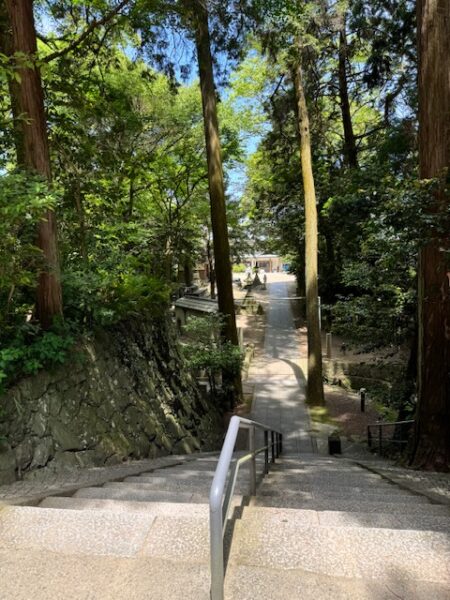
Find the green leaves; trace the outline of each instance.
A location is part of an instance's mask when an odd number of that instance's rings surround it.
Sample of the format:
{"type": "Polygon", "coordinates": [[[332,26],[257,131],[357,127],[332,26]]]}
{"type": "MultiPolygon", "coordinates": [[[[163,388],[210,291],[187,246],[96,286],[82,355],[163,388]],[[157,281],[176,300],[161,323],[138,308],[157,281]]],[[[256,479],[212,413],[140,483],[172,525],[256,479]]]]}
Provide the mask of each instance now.
{"type": "Polygon", "coordinates": [[[60,193],[58,188],[37,177],[18,171],[0,174],[0,342],[24,320],[24,314],[31,310],[30,295],[32,295],[42,266],[41,254],[36,245],[36,226],[40,219],[45,219],[46,210],[55,209],[60,199],[60,193]]]}
{"type": "Polygon", "coordinates": [[[70,350],[74,344],[75,340],[70,323],[56,323],[53,330],[44,332],[34,325],[28,324],[21,326],[17,331],[15,336],[6,347],[0,348],[0,394],[4,391],[5,387],[13,383],[24,375],[32,375],[44,368],[50,368],[55,365],[64,363],[70,350]]]}
{"type": "Polygon", "coordinates": [[[231,373],[237,373],[241,367],[243,356],[240,348],[228,342],[224,343],[221,338],[220,333],[221,324],[223,319],[220,315],[213,315],[209,317],[190,317],[182,330],[185,335],[183,349],[186,360],[189,367],[194,370],[205,370],[211,380],[224,369],[231,373]]]}

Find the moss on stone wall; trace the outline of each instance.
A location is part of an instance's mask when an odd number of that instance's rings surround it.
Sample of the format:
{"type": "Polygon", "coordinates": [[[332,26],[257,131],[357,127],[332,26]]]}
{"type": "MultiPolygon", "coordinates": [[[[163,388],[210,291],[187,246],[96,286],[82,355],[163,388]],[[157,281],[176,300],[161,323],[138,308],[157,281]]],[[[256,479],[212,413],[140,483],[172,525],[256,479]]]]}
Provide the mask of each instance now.
{"type": "Polygon", "coordinates": [[[169,319],[162,319],[157,322],[127,321],[83,341],[75,348],[66,364],[50,372],[42,372],[35,376],[24,379],[1,398],[0,431],[0,482],[8,482],[22,476],[29,477],[36,470],[44,467],[53,470],[118,463],[123,460],[157,456],[170,453],[187,453],[202,449],[216,449],[220,443],[221,427],[221,416],[212,404],[200,395],[195,382],[183,363],[169,319]]]}

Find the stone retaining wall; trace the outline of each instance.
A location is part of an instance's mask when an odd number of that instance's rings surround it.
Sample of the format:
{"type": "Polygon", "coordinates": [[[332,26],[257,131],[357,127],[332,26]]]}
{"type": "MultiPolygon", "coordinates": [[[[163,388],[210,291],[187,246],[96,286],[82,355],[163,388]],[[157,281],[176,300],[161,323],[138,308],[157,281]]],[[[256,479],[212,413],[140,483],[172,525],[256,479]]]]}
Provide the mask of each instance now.
{"type": "Polygon", "coordinates": [[[323,363],[323,373],[329,383],[336,383],[339,381],[342,386],[348,389],[358,390],[361,388],[366,388],[369,394],[385,399],[389,399],[399,382],[404,379],[406,365],[399,362],[394,363],[386,361],[363,362],[349,361],[343,358],[329,359],[324,358],[323,363]]]}
{"type": "Polygon", "coordinates": [[[127,459],[149,458],[172,453],[188,453],[199,449],[210,450],[219,447],[221,431],[221,417],[207,399],[201,397],[195,382],[184,366],[169,321],[162,320],[157,323],[134,322],[122,323],[85,341],[74,348],[67,363],[51,372],[42,372],[35,376],[24,379],[0,399],[0,484],[35,476],[42,468],[58,471],[80,467],[115,464],[127,459]]]}

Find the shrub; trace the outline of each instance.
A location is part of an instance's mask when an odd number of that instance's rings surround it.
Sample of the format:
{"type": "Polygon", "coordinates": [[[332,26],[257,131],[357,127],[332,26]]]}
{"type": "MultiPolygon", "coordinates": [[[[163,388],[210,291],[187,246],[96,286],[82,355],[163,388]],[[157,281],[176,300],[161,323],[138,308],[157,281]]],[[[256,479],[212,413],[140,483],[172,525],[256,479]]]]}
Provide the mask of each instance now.
{"type": "Polygon", "coordinates": [[[216,376],[224,370],[231,374],[238,374],[241,368],[243,359],[242,350],[236,345],[223,341],[220,335],[220,331],[224,316],[218,315],[213,315],[202,317],[191,317],[183,329],[186,336],[184,343],[184,353],[188,366],[194,370],[205,370],[213,395],[217,397],[218,393],[216,382],[216,376]]]}

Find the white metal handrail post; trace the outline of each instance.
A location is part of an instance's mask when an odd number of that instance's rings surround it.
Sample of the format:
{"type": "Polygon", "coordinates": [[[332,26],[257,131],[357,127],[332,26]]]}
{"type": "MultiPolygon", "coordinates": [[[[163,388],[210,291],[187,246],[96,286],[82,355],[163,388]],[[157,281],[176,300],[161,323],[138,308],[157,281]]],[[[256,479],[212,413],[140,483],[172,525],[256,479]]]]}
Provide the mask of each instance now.
{"type": "Polygon", "coordinates": [[[222,499],[229,466],[233,456],[234,446],[240,425],[239,417],[232,417],[225,439],[212,484],[210,494],[210,512],[211,568],[211,597],[215,600],[223,600],[224,586],[223,534],[224,522],[224,518],[222,508],[222,499]]]}
{"type": "Polygon", "coordinates": [[[270,428],[257,422],[233,415],[230,422],[216,469],[210,492],[210,551],[211,573],[211,599],[216,600],[224,600],[224,577],[225,573],[224,556],[224,535],[228,514],[237,477],[240,466],[246,462],[250,462],[250,494],[256,495],[256,455],[264,451],[264,475],[269,472],[269,447],[272,447],[272,463],[274,459],[274,450],[277,439],[281,451],[282,437],[281,432],[276,432],[278,437],[274,437],[270,428]],[[249,430],[249,453],[237,459],[233,468],[230,478],[227,483],[228,472],[233,458],[234,448],[241,425],[249,430]],[[264,444],[262,448],[256,449],[256,427],[264,432],[264,444]],[[271,432],[271,444],[269,444],[269,432],[271,432]]]}

